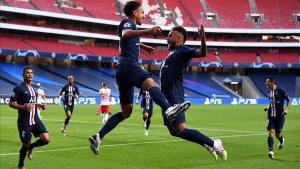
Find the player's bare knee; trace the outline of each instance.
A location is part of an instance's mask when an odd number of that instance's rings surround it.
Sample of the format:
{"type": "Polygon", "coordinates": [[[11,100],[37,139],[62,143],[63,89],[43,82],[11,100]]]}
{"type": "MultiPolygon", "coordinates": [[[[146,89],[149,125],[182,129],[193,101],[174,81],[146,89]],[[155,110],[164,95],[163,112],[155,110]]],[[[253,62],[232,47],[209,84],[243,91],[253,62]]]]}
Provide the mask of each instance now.
{"type": "Polygon", "coordinates": [[[148,119],[149,116],[148,113],[144,113],[143,116],[144,119],[148,119]]]}
{"type": "Polygon", "coordinates": [[[168,126],[169,131],[172,136],[177,137],[181,134],[179,133],[181,133],[185,130],[187,129],[185,124],[183,123],[181,123],[181,124],[173,126],[168,126]]]}
{"type": "Polygon", "coordinates": [[[142,89],[145,90],[149,91],[150,88],[155,87],[159,87],[159,85],[151,78],[149,78],[145,80],[142,85],[142,89]]]}
{"type": "Polygon", "coordinates": [[[43,133],[40,137],[41,140],[45,145],[49,143],[50,141],[50,137],[48,133],[43,133]]]}
{"type": "Polygon", "coordinates": [[[268,135],[269,137],[273,137],[274,133],[274,131],[273,130],[269,130],[268,135]]]}

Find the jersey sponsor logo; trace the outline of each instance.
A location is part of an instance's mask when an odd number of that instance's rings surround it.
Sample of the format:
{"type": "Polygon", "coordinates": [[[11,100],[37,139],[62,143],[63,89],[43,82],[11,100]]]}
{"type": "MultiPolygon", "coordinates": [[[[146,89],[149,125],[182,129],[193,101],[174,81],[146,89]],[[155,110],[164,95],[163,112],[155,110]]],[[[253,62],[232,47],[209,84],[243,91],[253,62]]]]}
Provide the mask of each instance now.
{"type": "Polygon", "coordinates": [[[127,28],[131,27],[131,24],[130,23],[126,23],[122,26],[125,28],[127,28]]]}

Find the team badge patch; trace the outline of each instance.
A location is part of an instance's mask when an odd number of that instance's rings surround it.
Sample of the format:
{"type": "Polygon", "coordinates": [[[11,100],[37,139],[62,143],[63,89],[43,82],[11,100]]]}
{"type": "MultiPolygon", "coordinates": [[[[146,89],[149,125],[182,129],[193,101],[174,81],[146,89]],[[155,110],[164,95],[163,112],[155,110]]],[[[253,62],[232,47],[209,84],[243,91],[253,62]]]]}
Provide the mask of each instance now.
{"type": "Polygon", "coordinates": [[[131,27],[131,24],[130,23],[126,23],[122,26],[125,28],[127,28],[131,27]]]}

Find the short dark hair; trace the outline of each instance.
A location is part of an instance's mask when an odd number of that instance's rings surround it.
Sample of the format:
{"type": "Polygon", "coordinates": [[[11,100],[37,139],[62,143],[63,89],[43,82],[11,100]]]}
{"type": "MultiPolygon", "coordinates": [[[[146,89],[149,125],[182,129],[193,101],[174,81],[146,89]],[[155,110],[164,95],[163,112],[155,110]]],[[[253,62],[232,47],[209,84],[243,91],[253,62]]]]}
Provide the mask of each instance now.
{"type": "Polygon", "coordinates": [[[138,9],[141,5],[139,2],[134,1],[130,1],[126,3],[124,7],[124,12],[127,17],[129,17],[133,15],[134,10],[138,9]]]}
{"type": "Polygon", "coordinates": [[[177,27],[173,27],[172,30],[175,31],[179,32],[183,35],[184,39],[184,44],[185,42],[186,41],[188,36],[187,32],[184,27],[180,26],[175,26],[177,27]]]}
{"type": "Polygon", "coordinates": [[[25,66],[27,67],[23,67],[22,72],[22,74],[24,74],[26,70],[30,69],[33,70],[31,66],[25,66]]]}
{"type": "Polygon", "coordinates": [[[276,84],[276,79],[273,77],[268,77],[267,80],[275,84],[276,84]]]}

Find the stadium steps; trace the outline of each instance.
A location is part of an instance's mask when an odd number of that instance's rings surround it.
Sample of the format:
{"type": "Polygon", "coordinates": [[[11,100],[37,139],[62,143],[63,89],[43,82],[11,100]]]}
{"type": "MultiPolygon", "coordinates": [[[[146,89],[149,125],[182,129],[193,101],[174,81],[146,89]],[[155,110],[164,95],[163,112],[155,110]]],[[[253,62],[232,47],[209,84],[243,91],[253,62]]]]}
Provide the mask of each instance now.
{"type": "Polygon", "coordinates": [[[55,0],[55,1],[58,6],[57,6],[63,13],[67,14],[67,11],[59,5],[62,4],[61,0],[55,0]]]}
{"type": "MultiPolygon", "coordinates": [[[[17,83],[12,81],[7,78],[0,75],[0,79],[12,85],[16,86],[17,84],[17,83]]],[[[1,87],[2,87],[2,86],[1,85],[1,87]]]]}
{"type": "Polygon", "coordinates": [[[211,78],[214,82],[225,90],[232,94],[233,95],[237,97],[242,98],[242,96],[236,93],[229,88],[224,85],[217,80],[217,79],[212,76],[211,78]]]}
{"type": "Polygon", "coordinates": [[[195,19],[186,7],[182,1],[183,0],[178,0],[179,4],[183,7],[183,11],[184,9],[186,13],[192,22],[193,24],[193,26],[199,26],[201,25],[197,25],[196,17],[195,19]]]}
{"type": "MultiPolygon", "coordinates": [[[[188,97],[206,97],[210,98],[210,96],[200,92],[184,82],[183,85],[185,91],[183,92],[187,95],[191,95],[188,97]]],[[[151,72],[152,74],[153,79],[157,82],[159,81],[159,74],[156,72],[151,72]]]]}
{"type": "Polygon", "coordinates": [[[207,12],[209,10],[206,0],[200,0],[200,2],[205,12],[207,12]]]}
{"type": "Polygon", "coordinates": [[[93,70],[97,72],[102,74],[103,75],[110,76],[108,77],[115,78],[116,77],[115,73],[111,72],[113,71],[107,72],[109,71],[105,70],[94,68],[90,68],[93,70]]]}
{"type": "MultiPolygon", "coordinates": [[[[207,12],[209,12],[209,8],[207,3],[206,0],[200,0],[201,5],[204,10],[205,14],[207,12]]],[[[216,17],[210,21],[212,26],[215,28],[218,28],[220,26],[217,24],[216,17]]]]}
{"type": "Polygon", "coordinates": [[[34,9],[39,10],[41,9],[31,1],[33,0],[28,0],[29,4],[32,6],[33,6],[34,9]]]}
{"type": "Polygon", "coordinates": [[[255,99],[259,97],[264,97],[263,93],[261,92],[260,91],[251,79],[247,76],[241,76],[242,78],[242,89],[243,97],[248,98],[255,98],[255,99]]]}
{"type": "Polygon", "coordinates": [[[257,8],[255,0],[249,0],[251,12],[254,13],[256,13],[257,12],[257,8]]]}
{"type": "Polygon", "coordinates": [[[95,16],[94,16],[88,11],[84,8],[83,7],[83,11],[89,16],[93,18],[95,18],[95,16]]]}
{"type": "Polygon", "coordinates": [[[1,0],[1,1],[4,5],[9,6],[9,5],[5,0],[1,0]]]}
{"type": "Polygon", "coordinates": [[[300,97],[300,76],[297,76],[296,79],[296,86],[295,93],[295,97],[300,97]]]}
{"type": "MultiPolygon", "coordinates": [[[[46,67],[41,67],[39,68],[55,75],[60,77],[63,78],[67,79],[67,76],[65,76],[50,69],[46,67]]],[[[75,80],[75,84],[76,84],[82,87],[89,89],[93,91],[98,92],[98,89],[95,89],[84,84],[80,82],[76,81],[75,80]]]]}

